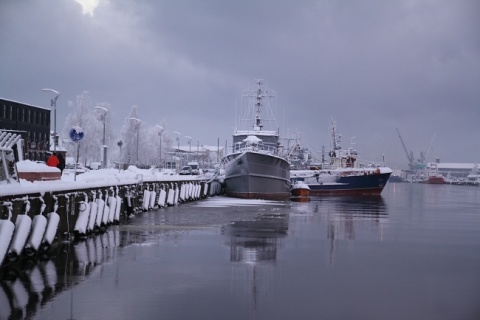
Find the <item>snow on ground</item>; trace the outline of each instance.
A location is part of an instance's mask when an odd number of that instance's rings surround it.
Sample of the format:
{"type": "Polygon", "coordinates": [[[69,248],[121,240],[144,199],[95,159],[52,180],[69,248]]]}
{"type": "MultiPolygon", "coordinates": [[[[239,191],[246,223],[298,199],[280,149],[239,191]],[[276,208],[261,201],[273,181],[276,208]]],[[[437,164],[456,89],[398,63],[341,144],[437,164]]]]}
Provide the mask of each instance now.
{"type": "MultiPolygon", "coordinates": [[[[28,193],[76,190],[77,189],[101,187],[136,183],[140,181],[178,181],[208,179],[206,176],[177,175],[170,171],[160,171],[156,168],[146,169],[140,169],[135,166],[129,166],[127,170],[121,170],[109,168],[107,169],[91,170],[76,176],[76,178],[73,170],[64,170],[61,180],[45,181],[38,181],[32,182],[22,179],[18,182],[7,183],[7,181],[0,181],[0,196],[19,195],[28,193]]],[[[46,164],[28,160],[17,162],[17,170],[21,172],[50,172],[58,171],[59,169],[47,166],[46,164]]]]}
{"type": "Polygon", "coordinates": [[[44,161],[40,162],[27,160],[23,160],[25,161],[20,161],[16,163],[18,172],[59,172],[59,169],[55,167],[51,167],[46,165],[44,161]]]}

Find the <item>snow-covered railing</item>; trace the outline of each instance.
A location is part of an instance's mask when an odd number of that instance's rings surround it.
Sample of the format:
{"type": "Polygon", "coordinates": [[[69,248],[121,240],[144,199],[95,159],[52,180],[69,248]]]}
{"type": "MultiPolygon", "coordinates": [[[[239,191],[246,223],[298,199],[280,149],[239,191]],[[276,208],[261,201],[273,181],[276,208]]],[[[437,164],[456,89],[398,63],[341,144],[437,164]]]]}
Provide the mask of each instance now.
{"type": "Polygon", "coordinates": [[[15,159],[13,153],[13,146],[17,144],[17,152],[19,160],[23,160],[22,147],[21,141],[22,143],[21,135],[16,133],[5,131],[0,131],[0,152],[1,160],[3,168],[3,175],[8,184],[10,181],[10,174],[8,166],[6,161],[14,161],[15,159]]]}

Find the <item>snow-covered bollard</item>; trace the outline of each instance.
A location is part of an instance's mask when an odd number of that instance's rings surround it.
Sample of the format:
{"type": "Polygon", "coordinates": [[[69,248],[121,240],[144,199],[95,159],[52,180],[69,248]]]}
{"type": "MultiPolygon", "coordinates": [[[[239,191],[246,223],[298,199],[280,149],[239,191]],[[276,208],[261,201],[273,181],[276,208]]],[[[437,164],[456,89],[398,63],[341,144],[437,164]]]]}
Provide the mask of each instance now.
{"type": "Polygon", "coordinates": [[[43,238],[41,247],[43,251],[47,251],[48,249],[52,244],[55,238],[55,237],[58,227],[60,220],[60,216],[57,214],[56,209],[47,215],[47,225],[43,238]]]}
{"type": "MultiPolygon", "coordinates": [[[[58,203],[57,198],[58,197],[54,196],[55,204],[54,202],[54,207],[53,211],[48,214],[47,217],[46,227],[45,230],[40,248],[44,252],[48,250],[53,243],[59,225],[60,217],[56,212],[58,209],[58,203]]],[[[46,206],[43,202],[41,212],[42,216],[46,206]]],[[[42,198],[41,197],[41,201],[44,202],[42,198]]]]}
{"type": "Polygon", "coordinates": [[[111,196],[109,196],[109,202],[108,200],[109,208],[109,215],[108,222],[109,224],[113,224],[115,221],[116,208],[117,204],[117,200],[115,196],[113,195],[111,196]]]}
{"type": "Polygon", "coordinates": [[[180,188],[180,190],[179,197],[180,201],[186,201],[187,199],[187,184],[182,184],[180,188]]]}
{"type": "Polygon", "coordinates": [[[167,203],[169,205],[174,205],[175,203],[174,204],[175,196],[175,191],[171,185],[168,190],[167,203]]]}
{"type": "Polygon", "coordinates": [[[188,183],[187,188],[188,192],[187,199],[189,200],[193,200],[193,185],[192,183],[188,183]]]}
{"type": "Polygon", "coordinates": [[[45,233],[46,228],[47,224],[47,218],[43,214],[43,209],[41,212],[33,218],[32,226],[32,230],[29,237],[27,241],[27,246],[26,244],[25,250],[28,255],[32,255],[37,252],[41,244],[42,239],[45,233]]]}
{"type": "Polygon", "coordinates": [[[200,197],[200,186],[199,184],[195,184],[195,188],[194,197],[195,199],[199,199],[200,197]]]}
{"type": "Polygon", "coordinates": [[[105,199],[104,210],[102,220],[102,226],[105,227],[109,224],[110,208],[108,204],[108,195],[106,195],[105,199]]]}
{"type": "Polygon", "coordinates": [[[8,209],[9,213],[8,220],[5,220],[1,219],[0,222],[0,267],[2,264],[5,256],[7,252],[14,232],[15,226],[10,220],[12,215],[11,213],[12,207],[12,206],[11,202],[4,202],[4,205],[6,205],[8,209]]]}
{"type": "Polygon", "coordinates": [[[80,207],[79,214],[74,227],[74,232],[80,236],[85,236],[87,232],[88,222],[89,217],[90,213],[90,207],[87,194],[85,194],[85,200],[79,203],[80,207]]]}
{"type": "Polygon", "coordinates": [[[116,202],[116,206],[114,219],[114,223],[118,223],[120,220],[120,215],[122,203],[122,198],[118,195],[118,191],[117,190],[116,202]]]}
{"type": "Polygon", "coordinates": [[[151,192],[150,190],[150,202],[149,207],[150,209],[154,209],[156,204],[155,202],[156,198],[156,192],[154,188],[151,192]]]}
{"type": "Polygon", "coordinates": [[[92,197],[90,203],[89,202],[90,211],[87,228],[87,232],[93,232],[95,227],[98,208],[97,204],[96,197],[97,196],[96,191],[91,190],[92,197]]]}
{"type": "Polygon", "coordinates": [[[178,204],[180,189],[178,185],[179,184],[176,184],[174,196],[174,203],[175,205],[178,204]]]}
{"type": "Polygon", "coordinates": [[[98,208],[96,200],[96,193],[93,193],[93,198],[89,205],[90,205],[90,213],[88,222],[88,226],[87,228],[88,232],[93,232],[95,227],[97,214],[98,208]]]}
{"type": "Polygon", "coordinates": [[[195,184],[191,183],[189,185],[189,194],[190,192],[189,196],[190,200],[195,200],[195,192],[196,188],[195,184]]]}
{"type": "Polygon", "coordinates": [[[165,207],[166,197],[166,191],[164,189],[160,189],[159,194],[158,202],[158,206],[162,208],[165,207]]]}
{"type": "Polygon", "coordinates": [[[147,211],[149,209],[150,199],[150,192],[147,187],[144,191],[142,203],[142,209],[143,211],[147,211]]]}
{"type": "Polygon", "coordinates": [[[24,214],[18,215],[16,219],[15,226],[14,234],[10,244],[9,253],[9,259],[14,260],[21,254],[23,250],[31,228],[32,222],[31,218],[27,215],[30,210],[30,202],[27,195],[25,202],[25,210],[24,214]]]}
{"type": "Polygon", "coordinates": [[[207,197],[208,196],[209,188],[210,184],[206,182],[204,184],[203,197],[207,197]]]}
{"type": "Polygon", "coordinates": [[[96,223],[96,227],[101,228],[102,226],[102,221],[105,204],[104,199],[103,201],[102,197],[103,196],[100,190],[99,193],[99,197],[97,200],[97,210],[96,223]]]}

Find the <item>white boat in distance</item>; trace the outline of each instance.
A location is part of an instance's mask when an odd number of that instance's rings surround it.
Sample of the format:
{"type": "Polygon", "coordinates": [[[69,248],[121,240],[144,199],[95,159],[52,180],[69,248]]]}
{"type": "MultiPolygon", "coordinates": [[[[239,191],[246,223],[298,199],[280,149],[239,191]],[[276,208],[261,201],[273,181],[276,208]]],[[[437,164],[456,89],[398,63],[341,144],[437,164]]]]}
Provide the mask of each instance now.
{"type": "Polygon", "coordinates": [[[269,117],[266,121],[275,122],[270,104],[275,95],[273,90],[262,88],[263,80],[257,80],[256,88],[243,91],[242,100],[245,109],[241,121],[245,127],[246,122],[253,125],[252,129],[234,130],[233,137],[232,152],[226,155],[222,160],[221,164],[224,169],[225,174],[224,178],[225,192],[227,196],[243,198],[272,199],[287,199],[290,195],[290,163],[280,154],[281,150],[278,130],[264,130],[262,120],[262,107],[269,117]]]}

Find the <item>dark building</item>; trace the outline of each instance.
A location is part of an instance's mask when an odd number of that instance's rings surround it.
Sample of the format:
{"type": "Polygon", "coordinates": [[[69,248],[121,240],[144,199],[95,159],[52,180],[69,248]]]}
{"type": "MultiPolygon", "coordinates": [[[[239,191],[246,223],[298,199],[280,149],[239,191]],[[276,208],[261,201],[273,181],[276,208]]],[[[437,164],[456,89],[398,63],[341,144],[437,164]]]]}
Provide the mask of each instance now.
{"type": "Polygon", "coordinates": [[[50,126],[51,110],[46,108],[30,105],[15,101],[0,98],[0,130],[6,130],[15,132],[21,134],[24,141],[24,158],[31,160],[40,160],[44,161],[47,157],[50,143],[50,126]]]}

